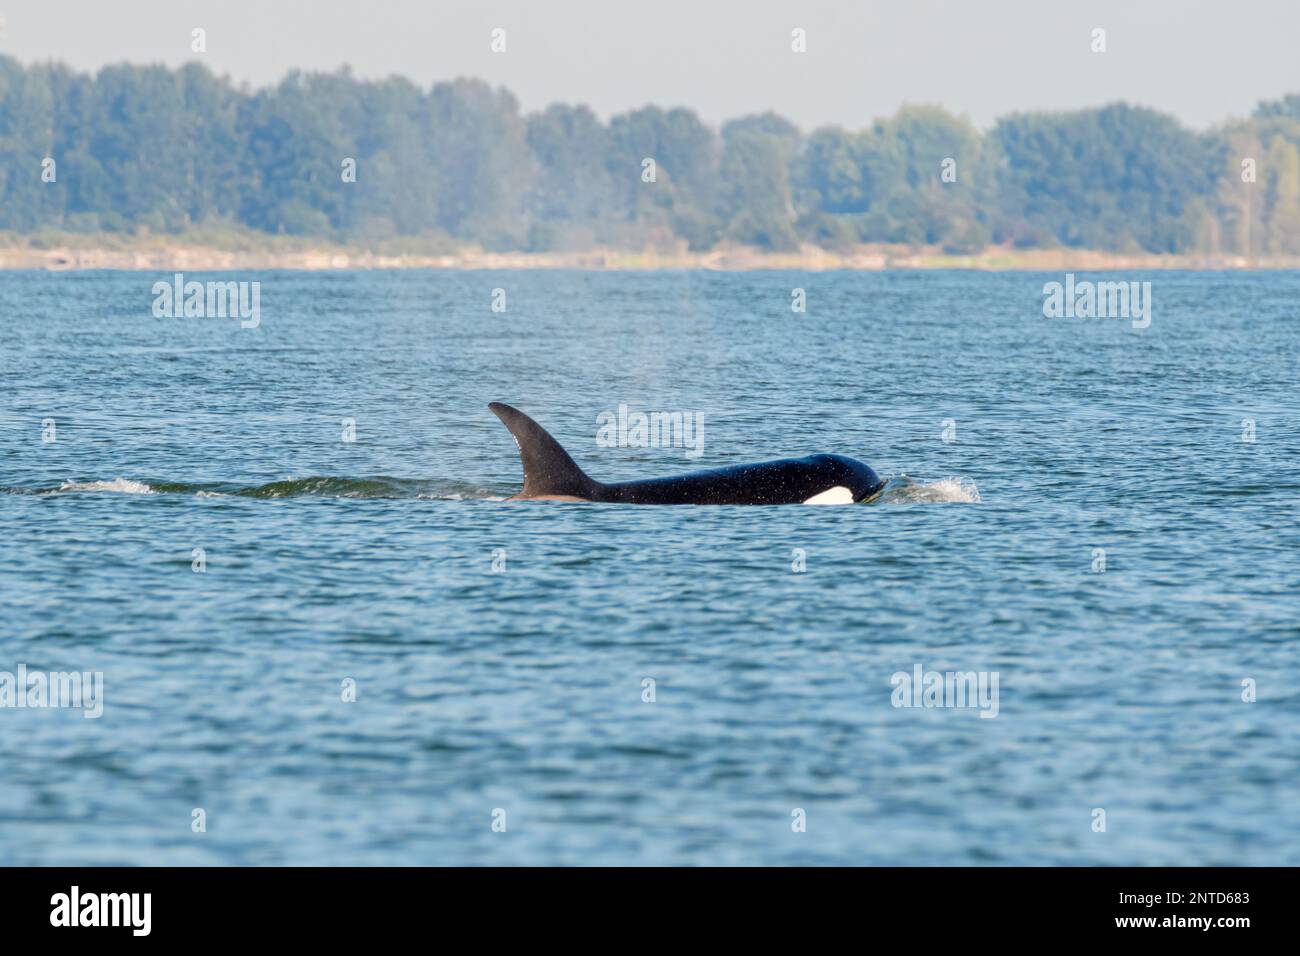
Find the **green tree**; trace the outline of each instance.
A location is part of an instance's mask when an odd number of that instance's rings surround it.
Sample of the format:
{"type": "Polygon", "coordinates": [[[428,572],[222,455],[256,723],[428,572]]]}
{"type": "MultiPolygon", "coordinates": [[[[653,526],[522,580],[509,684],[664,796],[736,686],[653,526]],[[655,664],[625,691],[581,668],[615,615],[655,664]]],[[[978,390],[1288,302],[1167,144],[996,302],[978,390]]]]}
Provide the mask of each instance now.
{"type": "Polygon", "coordinates": [[[614,117],[610,125],[610,148],[606,164],[621,199],[619,211],[626,221],[640,227],[625,233],[630,240],[637,234],[651,240],[666,234],[681,237],[693,248],[709,248],[720,236],[720,226],[712,207],[716,192],[720,150],[717,136],[690,110],[647,107],[614,117]],[[644,160],[654,161],[655,183],[643,181],[644,160]]]}
{"type": "Polygon", "coordinates": [[[606,159],[609,149],[609,131],[587,106],[571,107],[557,104],[527,118],[527,144],[538,169],[526,198],[526,207],[534,223],[534,248],[553,248],[587,244],[604,237],[603,222],[617,206],[619,193],[606,159]]]}
{"type": "Polygon", "coordinates": [[[462,79],[435,85],[431,92],[425,115],[438,186],[437,224],[451,236],[479,241],[495,248],[517,248],[526,240],[527,226],[519,212],[532,170],[532,162],[527,150],[526,129],[514,97],[504,89],[494,90],[483,81],[462,79]]]}
{"type": "Polygon", "coordinates": [[[1266,154],[1263,180],[1265,209],[1264,226],[1266,252],[1273,254],[1300,253],[1300,153],[1295,145],[1279,136],[1273,139],[1266,154]]]}
{"type": "Polygon", "coordinates": [[[732,130],[726,137],[721,165],[720,214],[728,237],[739,242],[767,249],[788,250],[798,248],[798,238],[795,228],[795,212],[788,173],[790,152],[789,143],[779,135],[753,130],[732,130]]]}
{"type": "Polygon", "coordinates": [[[0,228],[28,232],[63,224],[70,164],[76,159],[60,148],[55,128],[59,87],[69,80],[67,72],[55,67],[33,67],[26,70],[10,57],[0,57],[0,228]],[[42,163],[47,157],[55,160],[56,183],[42,182],[42,163]]]}

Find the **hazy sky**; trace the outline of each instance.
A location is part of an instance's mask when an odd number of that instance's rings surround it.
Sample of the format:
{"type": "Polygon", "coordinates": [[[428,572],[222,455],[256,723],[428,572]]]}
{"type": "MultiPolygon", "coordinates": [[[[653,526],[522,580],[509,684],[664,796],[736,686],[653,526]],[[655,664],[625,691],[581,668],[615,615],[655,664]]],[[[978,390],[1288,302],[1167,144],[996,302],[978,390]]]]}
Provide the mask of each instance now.
{"type": "Polygon", "coordinates": [[[423,85],[465,74],[511,88],[528,112],[556,101],[588,103],[603,116],[648,104],[689,106],[712,122],[772,108],[807,129],[830,122],[856,129],[908,102],[937,103],[986,126],[996,117],[1015,110],[1077,108],[1122,99],[1171,112],[1198,129],[1250,111],[1258,100],[1300,90],[1300,0],[838,0],[482,0],[0,0],[0,50],[26,61],[56,59],[86,70],[117,61],[178,63],[200,58],[216,72],[261,85],[278,80],[289,68],[330,69],[349,63],[361,77],[403,74],[423,85]],[[207,54],[191,53],[191,29],[207,29],[207,54]],[[490,30],[506,29],[507,53],[490,52],[490,30]],[[807,53],[791,53],[791,29],[807,30],[807,53]],[[1105,28],[1108,52],[1090,52],[1091,30],[1105,28]]]}

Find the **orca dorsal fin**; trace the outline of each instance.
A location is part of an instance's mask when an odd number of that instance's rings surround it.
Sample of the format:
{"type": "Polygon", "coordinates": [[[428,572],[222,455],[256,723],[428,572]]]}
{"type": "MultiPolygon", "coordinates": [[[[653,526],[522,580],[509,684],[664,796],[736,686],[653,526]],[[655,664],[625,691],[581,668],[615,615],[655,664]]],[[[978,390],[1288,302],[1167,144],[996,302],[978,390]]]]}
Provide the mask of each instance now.
{"type": "Polygon", "coordinates": [[[548,432],[527,415],[506,404],[494,402],[487,407],[501,419],[514,438],[519,450],[524,472],[524,488],[515,498],[560,497],[589,498],[598,485],[584,473],[563,448],[548,432]]]}

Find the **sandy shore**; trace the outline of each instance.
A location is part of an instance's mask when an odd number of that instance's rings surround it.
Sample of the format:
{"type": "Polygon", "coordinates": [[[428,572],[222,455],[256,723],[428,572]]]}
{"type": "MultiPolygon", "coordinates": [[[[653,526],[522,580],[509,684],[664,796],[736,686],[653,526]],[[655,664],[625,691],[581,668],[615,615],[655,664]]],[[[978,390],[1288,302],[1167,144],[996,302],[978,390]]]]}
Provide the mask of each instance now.
{"type": "Polygon", "coordinates": [[[1163,269],[1300,269],[1300,257],[1249,257],[1218,255],[1132,255],[1080,250],[1015,250],[991,248],[973,256],[953,256],[935,252],[868,249],[852,253],[835,253],[807,247],[796,253],[765,253],[740,247],[703,253],[605,250],[570,253],[494,253],[472,250],[442,255],[398,254],[339,248],[270,249],[242,250],[190,245],[149,245],[136,248],[0,246],[0,269],[186,271],[390,269],[432,268],[449,269],[562,269],[613,270],[700,269],[730,271],[769,269],[809,271],[959,268],[981,270],[1103,271],[1163,269]]]}

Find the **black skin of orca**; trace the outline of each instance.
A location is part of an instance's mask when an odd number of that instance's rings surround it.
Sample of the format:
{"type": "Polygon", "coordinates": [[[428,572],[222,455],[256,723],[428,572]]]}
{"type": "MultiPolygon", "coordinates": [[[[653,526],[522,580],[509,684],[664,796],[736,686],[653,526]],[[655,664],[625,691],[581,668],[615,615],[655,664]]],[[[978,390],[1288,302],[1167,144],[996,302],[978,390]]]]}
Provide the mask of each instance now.
{"type": "Polygon", "coordinates": [[[503,403],[492,403],[488,406],[502,421],[514,437],[519,448],[525,476],[523,491],[509,500],[544,499],[633,504],[709,504],[764,505],[801,503],[836,486],[848,487],[855,503],[871,498],[883,488],[884,482],[864,463],[841,455],[821,454],[706,470],[672,477],[634,481],[602,483],[589,478],[551,435],[525,414],[503,403]]]}

